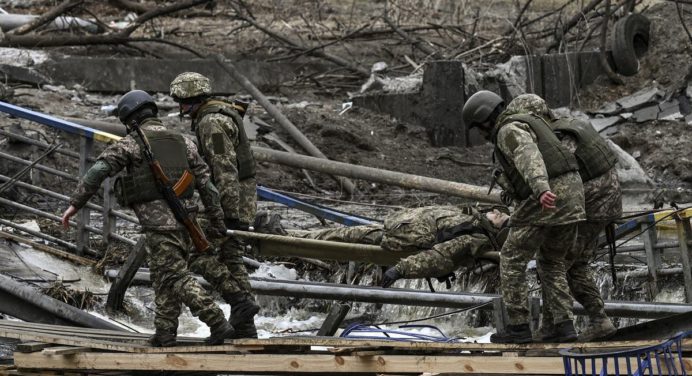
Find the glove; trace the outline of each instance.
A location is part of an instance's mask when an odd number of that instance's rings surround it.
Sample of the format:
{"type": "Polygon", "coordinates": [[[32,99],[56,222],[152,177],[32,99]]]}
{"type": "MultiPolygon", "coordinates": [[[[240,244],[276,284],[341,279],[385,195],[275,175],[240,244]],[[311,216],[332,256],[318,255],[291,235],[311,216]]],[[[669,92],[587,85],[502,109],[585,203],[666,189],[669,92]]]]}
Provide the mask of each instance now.
{"type": "Polygon", "coordinates": [[[391,268],[387,269],[383,275],[382,287],[387,288],[391,286],[394,282],[403,277],[399,271],[394,267],[389,267],[391,268]]]}
{"type": "Polygon", "coordinates": [[[210,239],[219,239],[227,237],[226,232],[226,226],[223,219],[213,219],[209,221],[209,226],[206,231],[207,235],[210,239]]]}
{"type": "Polygon", "coordinates": [[[511,206],[513,201],[513,197],[511,193],[505,190],[504,189],[501,193],[500,198],[501,196],[501,202],[506,206],[511,206]]]}
{"type": "Polygon", "coordinates": [[[235,218],[227,218],[223,220],[227,229],[232,230],[237,230],[248,231],[249,229],[249,224],[241,222],[239,219],[235,218]]]}

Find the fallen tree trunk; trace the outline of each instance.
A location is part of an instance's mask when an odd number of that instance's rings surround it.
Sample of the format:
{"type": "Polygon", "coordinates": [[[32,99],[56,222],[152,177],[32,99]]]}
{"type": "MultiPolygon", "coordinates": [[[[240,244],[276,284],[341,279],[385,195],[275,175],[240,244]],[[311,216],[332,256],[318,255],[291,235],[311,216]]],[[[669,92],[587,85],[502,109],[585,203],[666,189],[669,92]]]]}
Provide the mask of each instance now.
{"type": "Polygon", "coordinates": [[[341,162],[282,152],[260,147],[252,147],[253,153],[257,161],[263,161],[277,163],[289,166],[322,172],[391,185],[467,198],[473,200],[497,204],[501,203],[499,192],[495,191],[488,194],[487,189],[483,187],[397,172],[375,168],[355,165],[341,162]]]}

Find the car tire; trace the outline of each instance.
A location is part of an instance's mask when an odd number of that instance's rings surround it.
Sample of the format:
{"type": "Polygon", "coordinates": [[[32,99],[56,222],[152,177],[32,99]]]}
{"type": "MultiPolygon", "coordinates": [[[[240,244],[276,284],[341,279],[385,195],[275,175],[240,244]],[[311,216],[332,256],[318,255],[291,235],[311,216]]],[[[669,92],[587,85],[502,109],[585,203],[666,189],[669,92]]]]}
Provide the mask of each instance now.
{"type": "Polygon", "coordinates": [[[632,14],[618,20],[614,25],[612,43],[612,53],[616,72],[625,76],[631,76],[636,74],[640,68],[639,58],[641,57],[648,51],[650,38],[650,22],[648,18],[640,14],[632,14]]]}

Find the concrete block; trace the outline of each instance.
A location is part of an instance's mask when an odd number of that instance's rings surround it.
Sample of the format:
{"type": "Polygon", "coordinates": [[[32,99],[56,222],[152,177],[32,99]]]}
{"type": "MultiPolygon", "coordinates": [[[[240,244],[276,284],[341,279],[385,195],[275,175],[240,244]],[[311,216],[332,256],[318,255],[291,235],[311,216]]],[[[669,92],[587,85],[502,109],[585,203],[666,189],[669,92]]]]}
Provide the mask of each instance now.
{"type": "Polygon", "coordinates": [[[426,65],[423,81],[422,93],[427,103],[425,125],[429,132],[432,144],[437,146],[458,145],[467,145],[467,129],[462,123],[462,116],[461,112],[466,98],[464,87],[465,76],[463,64],[458,61],[434,61],[426,65]]]}
{"type": "Polygon", "coordinates": [[[588,85],[594,82],[600,75],[604,73],[600,63],[599,56],[599,52],[595,51],[593,52],[586,52],[578,54],[579,68],[579,87],[583,87],[588,85]]]}
{"type": "Polygon", "coordinates": [[[615,115],[621,112],[623,110],[622,109],[617,103],[613,102],[609,102],[604,104],[600,107],[600,108],[593,112],[596,114],[609,115],[615,115]]]}
{"type": "Polygon", "coordinates": [[[654,105],[648,107],[642,108],[634,112],[633,117],[635,122],[640,123],[657,119],[660,111],[658,105],[654,105]]]}
{"type": "MultiPolygon", "coordinates": [[[[68,86],[80,84],[90,91],[120,93],[129,91],[133,87],[146,91],[168,93],[170,83],[180,72],[193,71],[203,74],[211,79],[214,92],[218,94],[234,94],[242,89],[213,59],[125,59],[70,57],[65,59],[45,62],[38,67],[39,71],[52,79],[54,83],[68,86]]],[[[268,63],[244,60],[234,62],[239,71],[261,90],[274,88],[284,82],[293,78],[299,65],[286,63],[268,63]]]]}
{"type": "Polygon", "coordinates": [[[544,91],[543,96],[550,107],[557,107],[569,105],[571,101],[572,95],[576,90],[575,82],[578,82],[577,57],[575,54],[553,54],[553,55],[543,55],[543,85],[544,91]]]}
{"type": "Polygon", "coordinates": [[[526,57],[525,62],[527,66],[527,81],[526,85],[528,93],[533,93],[542,97],[544,97],[543,80],[543,59],[539,56],[531,55],[526,57]]]}
{"type": "Polygon", "coordinates": [[[26,83],[34,85],[42,85],[52,82],[49,78],[33,69],[25,67],[5,64],[0,64],[0,78],[2,78],[2,82],[11,82],[26,83]]]}

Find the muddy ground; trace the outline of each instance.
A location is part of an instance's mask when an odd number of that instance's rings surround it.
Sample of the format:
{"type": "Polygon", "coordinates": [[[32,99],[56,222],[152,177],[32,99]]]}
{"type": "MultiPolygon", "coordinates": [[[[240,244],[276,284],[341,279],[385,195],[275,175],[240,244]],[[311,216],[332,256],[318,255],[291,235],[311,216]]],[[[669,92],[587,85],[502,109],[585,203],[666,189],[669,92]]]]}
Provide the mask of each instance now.
{"type": "MultiPolygon", "coordinates": [[[[265,94],[286,98],[280,108],[330,159],[473,184],[487,184],[490,168],[481,166],[470,166],[463,162],[489,163],[490,146],[436,148],[431,146],[423,128],[363,109],[354,108],[339,115],[343,105],[364,81],[342,70],[330,68],[334,73],[315,75],[310,80],[300,76],[265,94]],[[311,104],[302,108],[294,105],[304,101],[311,104]]],[[[257,1],[250,6],[255,18],[296,40],[325,42],[335,39],[345,31],[371,23],[371,29],[380,30],[386,27],[379,17],[387,3],[390,17],[402,26],[421,25],[432,21],[457,25],[475,31],[476,45],[505,31],[507,22],[516,18],[517,7],[506,2],[493,2],[490,6],[478,1],[452,2],[415,2],[257,1]]],[[[674,3],[647,2],[639,6],[652,21],[652,39],[650,52],[642,61],[642,69],[636,76],[624,78],[625,85],[614,85],[604,77],[581,91],[579,109],[587,111],[651,85],[658,85],[669,94],[686,88],[691,44],[677,19],[674,3]]],[[[241,23],[233,19],[231,6],[220,1],[213,11],[203,10],[177,17],[163,17],[137,32],[141,37],[159,33],[176,42],[192,46],[204,53],[219,52],[261,59],[292,57],[291,61],[307,61],[311,58],[290,52],[254,28],[240,28],[241,23]]],[[[628,152],[634,153],[651,178],[661,187],[689,189],[692,185],[692,172],[690,126],[682,121],[654,121],[641,124],[623,124],[609,137],[628,152]]],[[[113,121],[100,107],[116,103],[118,96],[99,93],[88,93],[79,88],[18,87],[12,102],[52,114],[113,121]]],[[[423,54],[389,33],[337,44],[327,50],[368,67],[378,61],[386,61],[391,68],[386,74],[399,77],[414,70],[403,56],[418,62],[425,62],[423,54]]],[[[340,189],[333,180],[319,173],[311,174],[317,184],[314,188],[299,170],[260,163],[258,182],[269,187],[302,193],[338,195],[340,189]]],[[[356,200],[404,205],[418,205],[429,202],[431,195],[416,193],[402,196],[403,190],[359,181],[356,200]]],[[[65,47],[45,49],[53,53],[119,56],[165,55],[182,54],[178,49],[153,45],[144,51],[120,46],[65,47]]],[[[437,46],[470,43],[472,34],[429,31],[417,34],[437,46]]],[[[499,49],[497,53],[469,57],[468,63],[480,71],[506,59],[512,51],[499,49]]],[[[50,0],[6,3],[4,10],[25,13],[41,13],[51,6],[50,0]]],[[[50,140],[66,138],[29,122],[2,118],[1,126],[38,130],[39,138],[50,140]]],[[[127,14],[102,4],[98,6],[100,19],[106,23],[122,21],[127,14]]],[[[526,12],[525,18],[530,18],[557,7],[559,2],[539,1],[526,12]]],[[[65,169],[75,168],[72,159],[58,156],[49,158],[46,164],[65,169]]],[[[38,151],[21,145],[11,145],[6,148],[27,158],[37,155],[38,151]]],[[[275,122],[255,104],[249,112],[270,124],[275,122]]],[[[526,47],[539,52],[550,40],[527,41],[526,47]]],[[[166,122],[183,131],[187,130],[187,122],[181,122],[175,117],[166,117],[166,122]]],[[[174,105],[164,93],[156,97],[169,105],[162,113],[175,113],[174,105]]],[[[275,126],[280,137],[298,149],[285,132],[275,126]]],[[[78,145],[74,139],[64,139],[75,149],[78,145]]],[[[63,193],[69,193],[71,186],[63,184],[63,193]]],[[[692,24],[692,16],[684,12],[688,24],[692,24]]],[[[449,201],[449,197],[438,197],[436,201],[449,201]]],[[[259,140],[271,146],[271,141],[259,140]]]]}

